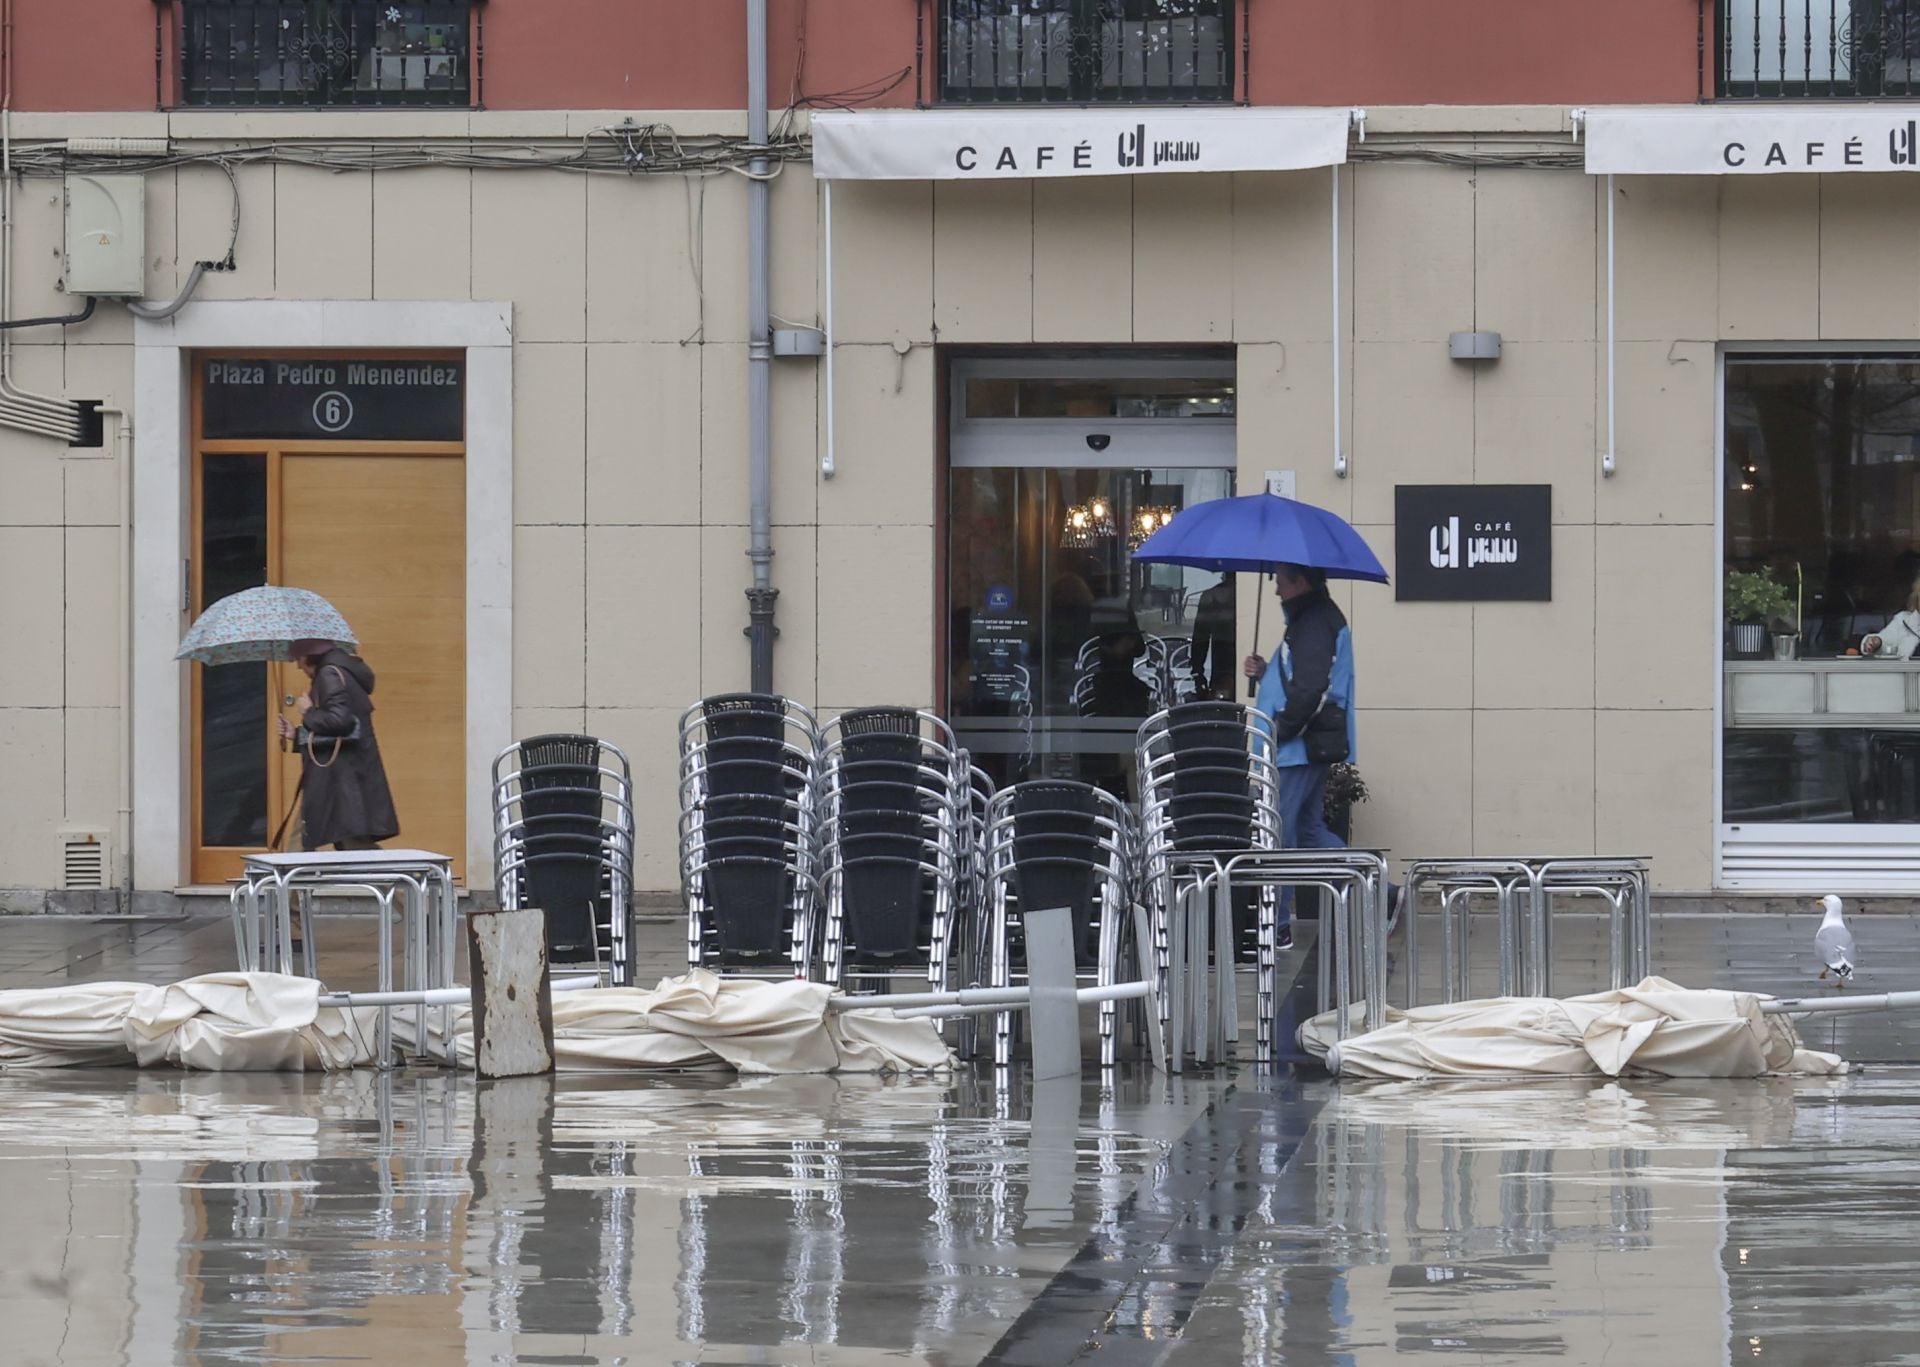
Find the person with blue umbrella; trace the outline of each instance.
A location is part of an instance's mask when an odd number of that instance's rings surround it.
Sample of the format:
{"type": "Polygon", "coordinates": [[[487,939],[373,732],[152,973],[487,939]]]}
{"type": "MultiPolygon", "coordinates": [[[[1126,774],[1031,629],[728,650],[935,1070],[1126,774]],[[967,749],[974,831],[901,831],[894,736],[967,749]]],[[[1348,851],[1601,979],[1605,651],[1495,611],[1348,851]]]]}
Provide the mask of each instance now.
{"type": "MultiPolygon", "coordinates": [[[[1295,848],[1340,848],[1346,843],[1327,826],[1324,816],[1325,791],[1332,764],[1356,759],[1355,676],[1351,629],[1326,587],[1332,577],[1387,584],[1387,573],[1363,538],[1344,519],[1324,509],[1265,492],[1197,504],[1179,513],[1133,553],[1136,561],[1182,565],[1224,573],[1251,572],[1272,576],[1287,624],[1280,646],[1271,658],[1251,652],[1243,664],[1256,709],[1274,720],[1281,814],[1286,839],[1295,848]]],[[[1398,915],[1400,889],[1391,891],[1392,915],[1398,915]]],[[[1257,598],[1255,635],[1258,639],[1259,602],[1257,598]]]]}

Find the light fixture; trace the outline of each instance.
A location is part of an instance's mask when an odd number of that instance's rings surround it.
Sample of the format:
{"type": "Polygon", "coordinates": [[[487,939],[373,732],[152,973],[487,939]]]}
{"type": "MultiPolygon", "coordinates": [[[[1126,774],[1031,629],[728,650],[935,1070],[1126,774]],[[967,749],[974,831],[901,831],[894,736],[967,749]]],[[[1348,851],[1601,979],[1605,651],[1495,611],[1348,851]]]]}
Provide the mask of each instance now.
{"type": "Polygon", "coordinates": [[[1085,549],[1099,540],[1114,538],[1116,532],[1112,504],[1105,496],[1096,496],[1085,502],[1070,505],[1066,512],[1059,545],[1063,548],[1085,549]]]}
{"type": "Polygon", "coordinates": [[[1090,546],[1093,540],[1093,521],[1089,508],[1083,504],[1077,504],[1069,507],[1066,513],[1059,545],[1067,549],[1084,549],[1090,546]]]}
{"type": "Polygon", "coordinates": [[[1150,473],[1143,472],[1140,489],[1135,499],[1134,510],[1128,522],[1128,541],[1130,549],[1136,549],[1148,537],[1170,523],[1180,509],[1181,491],[1175,487],[1155,492],[1150,473]]]}

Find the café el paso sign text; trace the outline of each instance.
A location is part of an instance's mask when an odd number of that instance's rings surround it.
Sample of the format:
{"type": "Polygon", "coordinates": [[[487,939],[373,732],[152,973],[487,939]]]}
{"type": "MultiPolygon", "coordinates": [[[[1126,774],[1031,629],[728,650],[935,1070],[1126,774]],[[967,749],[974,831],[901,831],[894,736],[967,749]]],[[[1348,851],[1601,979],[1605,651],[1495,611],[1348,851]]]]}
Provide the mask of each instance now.
{"type": "Polygon", "coordinates": [[[1345,164],[1352,109],[1281,109],[1210,109],[1010,111],[863,111],[818,113],[812,120],[815,177],[828,180],[916,180],[1005,179],[1304,169],[1345,164]]]}
{"type": "Polygon", "coordinates": [[[1864,106],[1784,109],[1716,106],[1597,108],[1587,111],[1585,123],[1585,169],[1589,174],[1749,175],[1920,171],[1920,111],[1911,106],[1869,105],[1864,106]]]}

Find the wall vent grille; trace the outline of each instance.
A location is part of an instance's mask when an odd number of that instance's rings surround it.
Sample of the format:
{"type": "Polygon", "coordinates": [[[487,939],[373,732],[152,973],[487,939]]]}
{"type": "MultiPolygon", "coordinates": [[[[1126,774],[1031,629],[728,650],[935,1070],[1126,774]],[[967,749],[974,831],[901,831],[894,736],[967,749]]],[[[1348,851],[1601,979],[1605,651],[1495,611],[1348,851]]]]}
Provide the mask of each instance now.
{"type": "Polygon", "coordinates": [[[109,886],[109,871],[111,863],[105,832],[93,830],[65,830],[60,833],[62,848],[62,888],[72,890],[104,889],[109,886]]]}

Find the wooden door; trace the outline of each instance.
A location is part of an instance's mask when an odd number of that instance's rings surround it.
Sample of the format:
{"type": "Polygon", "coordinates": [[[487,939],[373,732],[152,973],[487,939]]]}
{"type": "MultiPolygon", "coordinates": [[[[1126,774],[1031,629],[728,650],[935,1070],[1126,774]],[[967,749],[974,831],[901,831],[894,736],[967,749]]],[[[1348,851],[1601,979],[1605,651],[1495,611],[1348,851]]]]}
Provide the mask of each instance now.
{"type": "MultiPolygon", "coordinates": [[[[283,453],[278,473],[278,583],[312,589],[337,606],[357,634],[360,654],[376,674],[374,724],[398,816],[401,834],[391,845],[453,854],[456,876],[463,876],[466,838],[464,460],[456,455],[283,453]]],[[[297,757],[285,758],[280,782],[286,792],[297,778],[297,757]]],[[[286,667],[296,682],[305,682],[292,666],[286,667]]]]}

